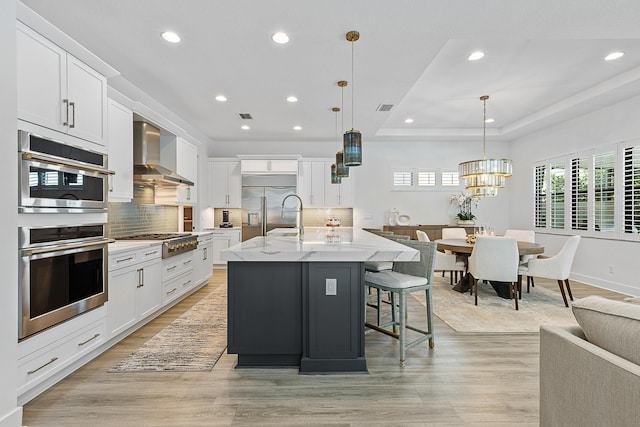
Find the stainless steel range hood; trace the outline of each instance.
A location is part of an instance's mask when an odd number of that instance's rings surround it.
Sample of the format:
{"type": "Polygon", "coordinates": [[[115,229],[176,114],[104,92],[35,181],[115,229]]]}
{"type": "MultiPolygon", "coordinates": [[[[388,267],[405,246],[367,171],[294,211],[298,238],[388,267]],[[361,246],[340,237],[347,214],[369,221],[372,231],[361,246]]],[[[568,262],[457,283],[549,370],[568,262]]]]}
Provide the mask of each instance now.
{"type": "Polygon", "coordinates": [[[193,182],[160,164],[160,130],[147,122],[137,121],[133,125],[133,130],[134,150],[133,154],[134,164],[134,183],[138,185],[161,187],[194,186],[193,182]]]}

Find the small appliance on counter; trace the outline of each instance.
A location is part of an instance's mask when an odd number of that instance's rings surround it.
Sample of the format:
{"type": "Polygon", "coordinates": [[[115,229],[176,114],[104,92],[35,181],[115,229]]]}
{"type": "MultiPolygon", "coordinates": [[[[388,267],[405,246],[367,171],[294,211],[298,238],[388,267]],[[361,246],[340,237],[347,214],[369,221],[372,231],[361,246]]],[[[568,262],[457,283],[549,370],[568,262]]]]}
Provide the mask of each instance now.
{"type": "Polygon", "coordinates": [[[231,228],[234,226],[233,225],[229,220],[229,211],[227,210],[223,210],[222,213],[222,223],[218,226],[221,228],[231,228]]]}
{"type": "Polygon", "coordinates": [[[325,219],[325,225],[329,227],[333,227],[340,226],[341,224],[341,219],[337,217],[330,217],[325,219]]]}

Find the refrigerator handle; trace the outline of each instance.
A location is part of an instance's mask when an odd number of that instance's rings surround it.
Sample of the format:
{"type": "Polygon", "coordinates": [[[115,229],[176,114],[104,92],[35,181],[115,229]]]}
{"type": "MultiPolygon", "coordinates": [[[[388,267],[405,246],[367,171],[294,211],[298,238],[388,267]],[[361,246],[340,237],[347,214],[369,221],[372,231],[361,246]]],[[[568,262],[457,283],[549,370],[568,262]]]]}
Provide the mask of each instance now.
{"type": "Polygon", "coordinates": [[[261,200],[260,214],[261,218],[261,236],[266,236],[267,234],[267,208],[266,197],[262,195],[261,200]]]}

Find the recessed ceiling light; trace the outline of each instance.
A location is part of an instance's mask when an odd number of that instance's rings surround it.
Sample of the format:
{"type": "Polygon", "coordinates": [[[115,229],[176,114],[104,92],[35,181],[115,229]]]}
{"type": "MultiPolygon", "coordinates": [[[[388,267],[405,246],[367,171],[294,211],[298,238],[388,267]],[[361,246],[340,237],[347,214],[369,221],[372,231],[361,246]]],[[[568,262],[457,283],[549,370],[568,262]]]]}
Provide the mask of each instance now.
{"type": "Polygon", "coordinates": [[[290,96],[286,98],[287,101],[293,103],[297,102],[298,100],[298,98],[294,96],[290,96]]]}
{"type": "Polygon", "coordinates": [[[478,60],[484,57],[485,53],[481,51],[477,51],[472,53],[471,53],[468,58],[469,61],[473,61],[478,60]]]}
{"type": "Polygon", "coordinates": [[[408,123],[412,123],[415,121],[411,118],[408,118],[403,122],[408,123]]]}
{"type": "Polygon", "coordinates": [[[242,124],[241,129],[245,130],[249,130],[251,128],[247,125],[243,125],[242,124]]]}
{"type": "Polygon", "coordinates": [[[220,102],[226,102],[227,100],[227,98],[223,95],[219,95],[215,97],[216,100],[220,102]]]}
{"type": "Polygon", "coordinates": [[[491,118],[487,118],[485,121],[485,123],[491,123],[495,122],[495,119],[491,118]]]}
{"type": "Polygon", "coordinates": [[[164,31],[161,35],[163,39],[171,43],[179,43],[181,39],[180,39],[179,35],[173,32],[169,31],[165,32],[164,31]]]}
{"type": "Polygon", "coordinates": [[[280,44],[285,44],[289,42],[289,38],[287,34],[283,32],[277,32],[272,35],[272,40],[277,43],[280,44]]]}
{"type": "Polygon", "coordinates": [[[297,125],[292,128],[297,131],[302,130],[302,127],[297,125]]]}
{"type": "Polygon", "coordinates": [[[624,52],[620,51],[615,51],[617,52],[612,52],[605,57],[604,60],[608,61],[618,59],[624,56],[624,52]]]}

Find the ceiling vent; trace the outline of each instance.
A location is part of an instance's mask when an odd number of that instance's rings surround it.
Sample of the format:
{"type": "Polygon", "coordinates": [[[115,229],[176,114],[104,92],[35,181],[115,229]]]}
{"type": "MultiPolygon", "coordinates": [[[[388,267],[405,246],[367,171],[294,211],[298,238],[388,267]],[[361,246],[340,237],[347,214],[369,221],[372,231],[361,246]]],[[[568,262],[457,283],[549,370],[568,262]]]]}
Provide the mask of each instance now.
{"type": "Polygon", "coordinates": [[[251,120],[252,118],[251,114],[249,113],[239,113],[239,116],[244,120],[251,120]]]}
{"type": "Polygon", "coordinates": [[[390,111],[393,107],[395,105],[391,104],[381,104],[377,107],[376,111],[385,112],[390,111]]]}

